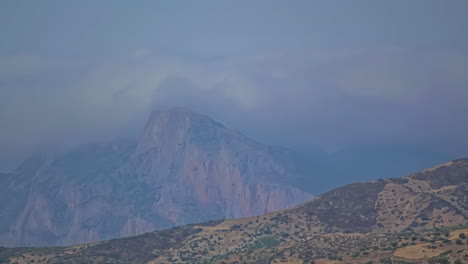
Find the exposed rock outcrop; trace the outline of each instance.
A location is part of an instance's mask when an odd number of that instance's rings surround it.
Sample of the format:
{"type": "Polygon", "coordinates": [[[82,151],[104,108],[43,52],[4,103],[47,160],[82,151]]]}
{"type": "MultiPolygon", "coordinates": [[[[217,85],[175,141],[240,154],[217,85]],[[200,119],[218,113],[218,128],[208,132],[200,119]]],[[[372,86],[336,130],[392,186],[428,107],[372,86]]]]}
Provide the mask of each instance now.
{"type": "Polygon", "coordinates": [[[468,263],[466,234],[468,230],[467,200],[468,196],[468,159],[459,159],[406,177],[380,180],[372,182],[350,184],[330,191],[304,204],[291,208],[254,217],[209,222],[185,226],[138,236],[64,248],[0,248],[0,262],[11,263],[36,259],[42,255],[42,263],[164,263],[228,263],[233,264],[243,262],[251,264],[256,263],[400,263],[468,263]]]}
{"type": "Polygon", "coordinates": [[[73,244],[140,234],[148,231],[207,220],[251,216],[289,207],[310,200],[313,196],[285,183],[296,176],[279,163],[270,152],[270,148],[254,141],[208,118],[185,109],[178,108],[165,111],[152,112],[142,135],[136,143],[119,141],[109,144],[84,146],[65,154],[54,157],[37,156],[26,161],[13,173],[1,178],[0,246],[37,246],[73,244]]]}

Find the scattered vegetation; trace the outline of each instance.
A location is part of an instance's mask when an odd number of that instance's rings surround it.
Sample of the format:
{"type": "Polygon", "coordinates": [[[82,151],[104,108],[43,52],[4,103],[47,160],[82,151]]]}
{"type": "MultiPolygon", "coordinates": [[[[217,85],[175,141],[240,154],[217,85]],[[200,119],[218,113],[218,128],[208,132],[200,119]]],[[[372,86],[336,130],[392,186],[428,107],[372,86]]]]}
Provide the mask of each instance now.
{"type": "Polygon", "coordinates": [[[421,175],[417,174],[407,178],[383,180],[374,183],[352,184],[325,194],[309,203],[291,209],[255,217],[214,222],[197,225],[190,225],[128,238],[107,241],[94,244],[57,248],[28,248],[14,249],[0,248],[0,263],[35,263],[66,263],[70,264],[91,263],[132,263],[222,264],[287,263],[310,264],[358,263],[373,264],[451,264],[468,263],[467,219],[458,211],[468,209],[461,201],[466,201],[462,193],[445,183],[448,179],[442,178],[426,181],[421,175]]]}

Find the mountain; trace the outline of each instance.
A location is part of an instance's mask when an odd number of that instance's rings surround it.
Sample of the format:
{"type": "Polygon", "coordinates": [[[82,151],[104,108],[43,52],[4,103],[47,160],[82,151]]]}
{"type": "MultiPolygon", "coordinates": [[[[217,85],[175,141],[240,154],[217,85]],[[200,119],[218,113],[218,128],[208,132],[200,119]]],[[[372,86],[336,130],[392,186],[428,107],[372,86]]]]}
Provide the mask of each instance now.
{"type": "Polygon", "coordinates": [[[348,263],[468,263],[468,159],[459,159],[401,178],[386,179],[373,182],[351,184],[335,189],[299,206],[259,216],[194,224],[132,237],[62,248],[34,248],[0,249],[0,260],[6,263],[52,263],[315,263],[319,264],[348,263]]]}
{"type": "Polygon", "coordinates": [[[60,155],[37,155],[27,160],[12,173],[0,177],[0,246],[42,246],[75,244],[133,235],[190,223],[219,219],[252,216],[293,206],[311,199],[312,195],[290,184],[300,177],[281,160],[287,157],[287,151],[278,157],[276,149],[259,143],[204,116],[185,109],[177,108],[164,111],[153,111],[141,136],[136,142],[126,141],[116,141],[106,144],[86,145],[60,155]]]}

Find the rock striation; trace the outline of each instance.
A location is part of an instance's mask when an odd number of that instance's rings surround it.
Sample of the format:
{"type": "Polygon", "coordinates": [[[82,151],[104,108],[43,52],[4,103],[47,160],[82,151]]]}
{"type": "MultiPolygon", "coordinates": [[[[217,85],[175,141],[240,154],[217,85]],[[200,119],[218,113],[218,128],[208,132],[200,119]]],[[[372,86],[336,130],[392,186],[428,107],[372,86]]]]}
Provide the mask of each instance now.
{"type": "Polygon", "coordinates": [[[288,180],[298,177],[275,158],[271,148],[255,141],[205,116],[180,108],[163,111],[153,111],[140,138],[136,142],[120,141],[104,144],[83,146],[64,154],[54,156],[40,155],[28,159],[12,173],[0,176],[0,246],[44,246],[76,244],[126,236],[136,235],[154,230],[215,219],[233,218],[258,215],[296,205],[311,199],[312,195],[288,184],[288,180]]]}

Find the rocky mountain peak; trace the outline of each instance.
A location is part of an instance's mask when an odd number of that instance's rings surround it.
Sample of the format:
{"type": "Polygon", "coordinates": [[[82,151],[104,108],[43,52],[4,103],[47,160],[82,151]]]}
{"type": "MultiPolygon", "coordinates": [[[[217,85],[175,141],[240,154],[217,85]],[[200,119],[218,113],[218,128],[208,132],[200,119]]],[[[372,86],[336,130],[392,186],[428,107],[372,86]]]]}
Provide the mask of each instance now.
{"type": "Polygon", "coordinates": [[[184,144],[189,138],[189,132],[195,133],[200,132],[199,130],[207,131],[214,128],[224,128],[223,126],[210,118],[206,116],[193,112],[189,109],[177,107],[164,110],[154,110],[151,114],[147,122],[142,136],[140,137],[137,149],[138,153],[144,152],[156,147],[165,148],[169,148],[176,149],[184,144]]]}
{"type": "Polygon", "coordinates": [[[0,208],[5,208],[0,215],[0,245],[60,245],[86,242],[139,234],[157,229],[210,220],[257,215],[299,204],[311,199],[312,195],[289,183],[297,175],[275,157],[270,148],[216,122],[208,117],[183,108],[174,108],[152,113],[140,138],[131,144],[106,144],[81,147],[60,155],[47,162],[31,160],[14,173],[5,177],[0,187],[0,208]]]}

